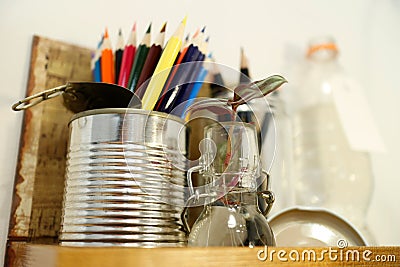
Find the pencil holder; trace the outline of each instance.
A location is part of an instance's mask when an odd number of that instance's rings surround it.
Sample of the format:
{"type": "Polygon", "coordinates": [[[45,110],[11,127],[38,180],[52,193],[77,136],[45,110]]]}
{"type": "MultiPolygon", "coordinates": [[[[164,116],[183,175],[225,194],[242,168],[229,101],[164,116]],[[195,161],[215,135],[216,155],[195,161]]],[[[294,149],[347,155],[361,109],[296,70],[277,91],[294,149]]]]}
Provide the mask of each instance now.
{"type": "Polygon", "coordinates": [[[145,111],[137,109],[98,109],[75,114],[69,125],[70,135],[68,152],[60,244],[66,246],[114,246],[137,247],[181,247],[187,244],[180,217],[184,204],[185,170],[186,138],[184,121],[174,116],[170,116],[164,113],[145,111]]]}

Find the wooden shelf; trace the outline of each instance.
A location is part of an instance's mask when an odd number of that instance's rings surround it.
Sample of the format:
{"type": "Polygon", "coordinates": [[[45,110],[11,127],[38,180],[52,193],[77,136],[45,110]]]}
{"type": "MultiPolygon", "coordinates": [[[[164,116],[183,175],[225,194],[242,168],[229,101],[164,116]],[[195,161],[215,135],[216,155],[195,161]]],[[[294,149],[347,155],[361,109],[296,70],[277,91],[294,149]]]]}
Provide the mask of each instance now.
{"type": "Polygon", "coordinates": [[[368,266],[400,266],[400,247],[368,247],[348,248],[342,250],[344,260],[340,261],[340,250],[337,248],[331,248],[337,250],[337,260],[331,260],[326,253],[323,261],[318,261],[318,258],[324,249],[329,250],[329,248],[268,248],[268,254],[275,250],[272,261],[269,257],[264,261],[259,260],[257,255],[259,250],[266,249],[262,247],[250,248],[224,248],[220,247],[200,248],[152,248],[148,249],[144,248],[79,248],[41,245],[28,245],[26,252],[26,261],[24,266],[39,267],[76,267],[81,266],[90,267],[113,266],[123,267],[144,266],[177,266],[182,267],[189,266],[193,267],[200,266],[222,267],[227,266],[233,267],[258,266],[368,266]],[[305,255],[305,261],[300,260],[295,262],[289,259],[288,254],[293,250],[297,250],[301,256],[304,250],[312,250],[316,252],[317,261],[309,261],[305,255]],[[345,260],[346,251],[358,249],[360,257],[360,261],[352,261],[352,257],[349,253],[349,262],[345,260]],[[361,256],[365,250],[370,250],[370,262],[364,261],[361,256]],[[280,250],[286,251],[287,262],[278,259],[278,254],[280,250]],[[373,260],[376,255],[384,255],[388,260],[384,263],[373,260]],[[389,261],[388,255],[394,255],[397,262],[389,261]]]}

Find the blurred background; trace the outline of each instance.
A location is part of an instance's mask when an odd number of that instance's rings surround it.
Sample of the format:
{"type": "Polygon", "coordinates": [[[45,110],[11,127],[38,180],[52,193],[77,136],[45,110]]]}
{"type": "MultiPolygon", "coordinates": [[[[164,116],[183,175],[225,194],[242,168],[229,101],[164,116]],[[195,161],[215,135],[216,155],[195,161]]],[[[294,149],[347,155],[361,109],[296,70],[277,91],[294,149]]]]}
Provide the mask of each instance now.
{"type": "MultiPolygon", "coordinates": [[[[7,232],[19,141],[22,113],[11,112],[11,104],[25,96],[28,78],[31,43],[34,34],[90,48],[95,47],[106,26],[112,38],[117,36],[118,28],[122,29],[126,39],[134,21],[138,22],[138,40],[150,21],[157,30],[167,20],[167,38],[171,35],[184,15],[188,15],[187,33],[205,25],[210,36],[210,48],[218,63],[239,69],[240,47],[244,47],[253,79],[263,78],[271,74],[280,73],[293,83],[285,88],[287,94],[296,89],[296,84],[301,78],[296,70],[301,65],[307,50],[309,40],[314,36],[329,35],[335,39],[339,49],[339,61],[349,75],[360,83],[368,100],[373,117],[386,147],[386,152],[371,154],[374,177],[374,186],[367,218],[368,225],[378,245],[400,245],[400,215],[398,206],[400,195],[396,192],[400,185],[397,175],[400,146],[399,100],[400,94],[399,64],[400,60],[400,1],[392,0],[375,1],[371,0],[337,1],[320,0],[246,1],[211,0],[195,1],[188,0],[158,1],[109,1],[99,0],[95,1],[1,0],[0,5],[0,33],[1,39],[0,60],[0,72],[2,79],[0,94],[0,112],[2,124],[0,134],[0,258],[2,262],[7,232]]],[[[238,77],[224,77],[228,82],[238,77]]]]}

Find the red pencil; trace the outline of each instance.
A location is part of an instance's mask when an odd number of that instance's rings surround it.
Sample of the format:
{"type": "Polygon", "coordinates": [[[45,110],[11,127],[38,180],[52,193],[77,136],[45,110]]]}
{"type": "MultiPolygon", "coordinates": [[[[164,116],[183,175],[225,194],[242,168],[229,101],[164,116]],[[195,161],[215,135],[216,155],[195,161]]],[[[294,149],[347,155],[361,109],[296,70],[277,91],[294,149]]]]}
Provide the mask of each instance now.
{"type": "Polygon", "coordinates": [[[122,61],[121,65],[120,74],[118,78],[118,85],[125,87],[127,87],[128,86],[129,78],[131,71],[132,66],[136,51],[136,22],[133,27],[123,53],[122,61]]]}

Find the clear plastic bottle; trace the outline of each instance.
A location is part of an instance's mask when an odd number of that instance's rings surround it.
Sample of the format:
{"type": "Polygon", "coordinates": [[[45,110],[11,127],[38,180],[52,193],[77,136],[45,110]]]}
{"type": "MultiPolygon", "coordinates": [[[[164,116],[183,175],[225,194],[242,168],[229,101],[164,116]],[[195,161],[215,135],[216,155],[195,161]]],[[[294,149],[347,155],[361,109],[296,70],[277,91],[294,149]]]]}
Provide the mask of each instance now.
{"type": "Polygon", "coordinates": [[[279,212],[294,205],[294,191],[292,177],[292,142],[291,121],[286,108],[286,104],[280,91],[276,91],[269,96],[268,101],[270,108],[269,110],[264,111],[264,116],[261,128],[262,149],[261,156],[263,169],[268,170],[271,177],[271,189],[274,193],[276,197],[273,208],[271,211],[271,215],[279,212]]]}
{"type": "Polygon", "coordinates": [[[293,173],[296,181],[296,204],[306,206],[327,208],[345,217],[360,229],[365,226],[365,218],[371,197],[373,182],[373,177],[369,154],[365,152],[356,151],[352,150],[349,144],[337,112],[336,107],[332,93],[336,90],[345,90],[337,86],[336,79],[345,79],[345,75],[337,60],[338,50],[333,38],[316,38],[310,42],[305,72],[301,77],[302,83],[297,89],[295,100],[295,110],[293,117],[294,169],[293,173]]]}

